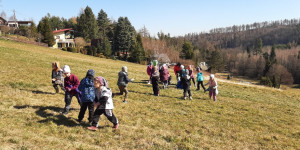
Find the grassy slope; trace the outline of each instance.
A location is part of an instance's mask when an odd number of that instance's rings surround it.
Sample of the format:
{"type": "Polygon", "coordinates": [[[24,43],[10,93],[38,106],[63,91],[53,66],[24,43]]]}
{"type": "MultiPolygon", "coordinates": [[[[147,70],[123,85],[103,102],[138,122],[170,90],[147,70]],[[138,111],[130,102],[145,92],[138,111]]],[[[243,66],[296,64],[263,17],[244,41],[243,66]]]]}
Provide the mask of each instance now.
{"type": "Polygon", "coordinates": [[[149,77],[145,74],[146,66],[119,61],[98,58],[35,46],[0,40],[0,149],[15,148],[39,149],[42,147],[46,149],[95,149],[99,148],[114,149],[173,149],[177,148],[182,149],[196,148],[213,149],[300,149],[300,111],[300,94],[299,89],[281,91],[268,88],[264,89],[223,83],[219,83],[219,91],[218,102],[209,101],[207,93],[192,91],[194,101],[182,101],[182,91],[175,89],[173,84],[169,89],[161,90],[161,97],[152,96],[152,86],[141,82],[149,77]],[[114,98],[115,109],[114,111],[120,122],[120,128],[116,131],[112,131],[110,122],[102,115],[100,122],[101,129],[95,133],[85,130],[87,124],[79,125],[76,121],[79,111],[79,107],[74,97],[72,107],[76,109],[65,116],[58,114],[64,105],[64,93],[53,95],[54,90],[51,84],[51,65],[52,61],[60,61],[61,65],[68,64],[71,68],[72,72],[81,79],[85,76],[87,70],[91,68],[96,70],[96,74],[107,78],[114,92],[117,92],[117,75],[122,65],[127,65],[129,69],[129,78],[135,77],[136,82],[129,84],[129,103],[123,105],[121,95],[114,98]]]}

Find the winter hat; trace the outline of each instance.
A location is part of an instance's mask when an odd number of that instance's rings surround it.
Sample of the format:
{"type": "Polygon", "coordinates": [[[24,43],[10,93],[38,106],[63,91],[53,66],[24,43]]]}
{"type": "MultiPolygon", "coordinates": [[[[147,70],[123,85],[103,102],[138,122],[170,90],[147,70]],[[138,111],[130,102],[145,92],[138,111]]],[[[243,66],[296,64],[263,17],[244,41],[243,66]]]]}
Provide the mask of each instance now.
{"type": "Polygon", "coordinates": [[[188,69],[188,70],[192,70],[193,69],[191,64],[190,66],[189,64],[188,69]]]}
{"type": "Polygon", "coordinates": [[[93,69],[89,69],[87,72],[86,76],[89,76],[94,77],[95,75],[95,71],[93,69]]]}
{"type": "Polygon", "coordinates": [[[153,64],[152,60],[149,64],[150,65],[152,66],[153,64]]]}
{"type": "Polygon", "coordinates": [[[63,73],[71,73],[70,67],[67,65],[66,64],[63,68],[63,73]]]}
{"type": "Polygon", "coordinates": [[[214,74],[210,74],[210,78],[213,79],[215,78],[214,74]]]}
{"type": "Polygon", "coordinates": [[[181,65],[180,61],[179,63],[178,61],[177,66],[180,67],[181,65]]]}
{"type": "Polygon", "coordinates": [[[182,71],[184,68],[184,66],[182,65],[180,67],[182,71]]]}
{"type": "Polygon", "coordinates": [[[196,70],[199,71],[200,71],[200,67],[197,67],[196,70]]]}
{"type": "Polygon", "coordinates": [[[99,76],[95,78],[99,81],[99,82],[101,86],[104,85],[103,80],[101,76],[99,76]]]}
{"type": "Polygon", "coordinates": [[[126,66],[123,66],[122,69],[122,71],[127,72],[128,70],[126,66]]]}

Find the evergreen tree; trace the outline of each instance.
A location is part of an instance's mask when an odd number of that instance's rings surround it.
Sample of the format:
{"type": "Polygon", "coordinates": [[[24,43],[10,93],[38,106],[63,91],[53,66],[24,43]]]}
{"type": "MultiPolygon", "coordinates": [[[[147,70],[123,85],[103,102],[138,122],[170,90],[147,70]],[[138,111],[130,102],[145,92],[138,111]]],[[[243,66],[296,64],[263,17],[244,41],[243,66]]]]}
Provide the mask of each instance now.
{"type": "Polygon", "coordinates": [[[125,55],[125,59],[127,59],[127,53],[130,49],[133,43],[133,39],[135,35],[135,30],[134,28],[129,21],[127,17],[120,17],[118,20],[118,22],[115,29],[115,32],[114,37],[115,35],[114,42],[114,50],[115,52],[119,52],[122,51],[125,55]]]}
{"type": "Polygon", "coordinates": [[[49,47],[50,46],[53,46],[55,44],[55,40],[52,31],[53,33],[52,28],[48,17],[46,16],[47,17],[43,17],[41,21],[39,23],[38,28],[38,32],[42,34],[43,37],[42,42],[47,43],[49,47]]]}
{"type": "Polygon", "coordinates": [[[192,59],[193,57],[193,53],[194,55],[193,50],[194,49],[192,43],[190,41],[186,41],[186,43],[185,41],[182,47],[182,52],[185,56],[185,59],[192,59]]]}
{"type": "Polygon", "coordinates": [[[104,55],[107,57],[111,56],[112,53],[111,46],[109,39],[105,36],[103,40],[103,44],[102,47],[104,55]]]}
{"type": "Polygon", "coordinates": [[[31,37],[36,37],[38,31],[37,30],[36,24],[32,21],[31,26],[30,24],[29,29],[31,33],[31,37]]]}
{"type": "Polygon", "coordinates": [[[97,45],[97,54],[103,53],[102,48],[100,42],[100,40],[98,40],[97,45]]]}
{"type": "Polygon", "coordinates": [[[99,13],[98,14],[97,22],[98,24],[100,37],[101,39],[105,37],[108,31],[110,21],[109,20],[106,13],[101,9],[99,13]]]}
{"type": "Polygon", "coordinates": [[[222,71],[224,68],[224,64],[222,56],[220,51],[218,50],[216,50],[212,52],[209,60],[209,65],[212,71],[222,71]]]}
{"type": "Polygon", "coordinates": [[[262,53],[263,43],[261,38],[257,38],[259,39],[256,39],[254,46],[254,48],[253,55],[257,55],[262,53]]]}
{"type": "Polygon", "coordinates": [[[271,52],[270,55],[270,60],[272,63],[276,63],[278,61],[276,59],[275,46],[272,46],[271,52]]]}
{"type": "Polygon", "coordinates": [[[82,37],[87,41],[91,41],[92,39],[96,39],[98,36],[98,29],[97,22],[91,8],[88,5],[84,10],[84,11],[77,19],[77,36],[81,36],[82,37]]]}
{"type": "Polygon", "coordinates": [[[248,45],[246,51],[247,51],[248,57],[249,59],[251,57],[250,52],[250,47],[248,45]]]}
{"type": "MultiPolygon", "coordinates": [[[[52,30],[56,30],[57,28],[57,30],[65,28],[64,27],[64,25],[61,19],[57,16],[53,16],[49,18],[50,23],[52,28],[52,30]]],[[[50,14],[47,15],[50,16],[50,14]]]]}
{"type": "Polygon", "coordinates": [[[132,45],[132,46],[131,50],[132,48],[131,54],[130,61],[139,63],[144,60],[145,60],[145,52],[143,47],[142,38],[140,34],[138,34],[135,43],[134,41],[134,45],[132,45]]]}

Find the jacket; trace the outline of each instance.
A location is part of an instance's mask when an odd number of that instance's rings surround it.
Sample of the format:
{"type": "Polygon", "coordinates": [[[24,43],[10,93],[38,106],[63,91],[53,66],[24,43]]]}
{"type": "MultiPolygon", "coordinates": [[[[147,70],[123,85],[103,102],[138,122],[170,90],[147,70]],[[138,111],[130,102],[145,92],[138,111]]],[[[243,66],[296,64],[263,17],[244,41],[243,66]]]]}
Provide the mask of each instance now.
{"type": "Polygon", "coordinates": [[[73,94],[71,95],[76,95],[78,92],[77,93],[76,88],[77,90],[80,83],[77,77],[73,74],[71,74],[70,77],[65,77],[64,80],[64,85],[65,89],[70,88],[71,88],[71,91],[69,92],[70,91],[66,91],[66,92],[73,94]]]}
{"type": "Polygon", "coordinates": [[[148,65],[147,68],[147,73],[150,77],[151,76],[152,68],[153,68],[152,65],[148,65]]]}
{"type": "Polygon", "coordinates": [[[197,75],[197,81],[203,81],[203,73],[202,72],[198,72],[197,75]]]}
{"type": "Polygon", "coordinates": [[[183,89],[185,89],[189,90],[191,85],[191,77],[187,74],[185,74],[181,79],[181,84],[183,85],[183,89]]]}
{"type": "Polygon", "coordinates": [[[81,98],[80,98],[82,102],[93,102],[95,98],[95,91],[93,79],[87,77],[82,79],[78,88],[81,92],[81,98]]]}
{"type": "Polygon", "coordinates": [[[113,101],[112,96],[112,91],[108,88],[104,87],[106,86],[101,86],[101,89],[97,88],[96,90],[95,88],[95,102],[99,102],[100,104],[97,109],[114,109],[113,101]]]}
{"type": "Polygon", "coordinates": [[[175,65],[174,68],[174,72],[176,76],[177,74],[177,72],[178,74],[181,69],[180,66],[175,65]]]}
{"type": "Polygon", "coordinates": [[[128,83],[131,82],[132,82],[128,77],[128,76],[127,72],[121,71],[118,73],[118,78],[119,76],[117,84],[119,86],[128,86],[128,83]]]}
{"type": "Polygon", "coordinates": [[[164,66],[162,66],[162,68],[160,72],[160,80],[163,81],[161,82],[168,81],[170,75],[169,74],[168,68],[164,66]]]}
{"type": "MultiPolygon", "coordinates": [[[[56,79],[57,82],[59,80],[63,82],[63,78],[64,80],[63,75],[63,71],[61,68],[60,70],[56,72],[55,70],[52,70],[52,77],[51,75],[52,79],[54,79],[52,78],[56,79]]],[[[55,81],[52,81],[53,84],[55,81]]]]}

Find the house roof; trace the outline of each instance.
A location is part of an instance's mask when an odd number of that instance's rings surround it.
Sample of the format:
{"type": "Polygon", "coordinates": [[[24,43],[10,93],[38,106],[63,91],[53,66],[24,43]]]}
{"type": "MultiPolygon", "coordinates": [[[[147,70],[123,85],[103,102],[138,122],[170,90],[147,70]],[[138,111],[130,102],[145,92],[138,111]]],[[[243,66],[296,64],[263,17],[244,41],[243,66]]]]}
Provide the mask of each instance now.
{"type": "Polygon", "coordinates": [[[5,22],[7,22],[4,18],[0,17],[0,19],[4,21],[5,22]]]}
{"type": "Polygon", "coordinates": [[[53,33],[57,33],[67,31],[72,30],[72,28],[65,28],[67,29],[62,29],[53,31],[53,33]]]}

